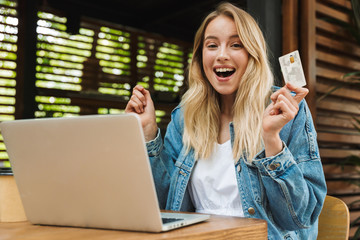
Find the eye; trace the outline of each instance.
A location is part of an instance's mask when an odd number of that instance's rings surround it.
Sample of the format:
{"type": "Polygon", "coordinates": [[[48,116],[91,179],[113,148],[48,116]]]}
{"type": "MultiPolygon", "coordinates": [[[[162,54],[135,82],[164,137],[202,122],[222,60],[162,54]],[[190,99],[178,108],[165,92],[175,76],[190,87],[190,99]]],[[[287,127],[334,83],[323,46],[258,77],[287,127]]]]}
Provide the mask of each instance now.
{"type": "Polygon", "coordinates": [[[208,43],[207,48],[213,49],[217,47],[217,45],[215,44],[209,44],[208,43]]]}
{"type": "Polygon", "coordinates": [[[243,48],[243,45],[240,43],[233,43],[231,46],[235,48],[243,48]]]}
{"type": "Polygon", "coordinates": [[[214,49],[217,48],[217,44],[213,42],[208,42],[210,43],[205,43],[206,48],[210,49],[214,49]]]}

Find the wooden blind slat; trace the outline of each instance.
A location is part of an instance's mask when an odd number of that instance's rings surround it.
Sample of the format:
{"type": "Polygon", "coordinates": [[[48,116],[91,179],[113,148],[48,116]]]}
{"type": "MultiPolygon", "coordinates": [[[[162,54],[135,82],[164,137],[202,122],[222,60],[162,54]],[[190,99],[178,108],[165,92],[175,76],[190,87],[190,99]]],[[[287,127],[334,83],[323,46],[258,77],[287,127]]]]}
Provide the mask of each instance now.
{"type": "Polygon", "coordinates": [[[318,66],[316,69],[316,75],[319,77],[330,79],[330,80],[345,81],[343,78],[344,73],[342,72],[337,71],[330,68],[327,68],[318,66]]]}
{"type": "Polygon", "coordinates": [[[316,41],[318,45],[325,46],[333,50],[345,53],[346,54],[350,54],[356,57],[360,57],[360,46],[356,44],[344,42],[345,41],[338,41],[334,39],[325,37],[320,35],[317,35],[316,37],[316,41]]]}
{"type": "Polygon", "coordinates": [[[320,101],[317,103],[317,107],[320,109],[331,111],[335,111],[340,112],[353,114],[358,115],[360,115],[360,109],[357,104],[356,104],[352,102],[348,102],[344,101],[340,102],[336,101],[330,101],[325,99],[325,100],[320,101]]]}
{"type": "MultiPolygon", "coordinates": [[[[355,90],[346,88],[338,88],[338,89],[332,92],[331,95],[334,96],[350,99],[354,100],[358,100],[360,101],[360,95],[358,91],[359,90],[355,90]]],[[[327,93],[334,88],[334,84],[326,85],[327,84],[318,83],[317,86],[317,92],[325,94],[327,93]]],[[[360,106],[360,102],[359,101],[359,104],[360,106]]]]}
{"type": "Polygon", "coordinates": [[[319,51],[316,51],[316,57],[318,60],[342,67],[349,69],[348,71],[355,70],[356,70],[360,71],[360,62],[356,60],[351,59],[348,57],[335,55],[319,51]]]}
{"type": "Polygon", "coordinates": [[[321,19],[317,19],[316,22],[316,28],[319,30],[321,30],[329,33],[334,35],[334,37],[338,37],[349,40],[350,36],[350,35],[344,28],[333,24],[321,19]]]}
{"type": "Polygon", "coordinates": [[[321,1],[326,2],[334,5],[337,6],[345,8],[349,10],[352,9],[351,2],[348,0],[323,0],[321,1]]]}
{"type": "Polygon", "coordinates": [[[336,115],[334,114],[335,116],[318,116],[317,121],[317,125],[320,125],[329,126],[333,128],[339,128],[354,129],[354,127],[355,121],[347,116],[349,118],[344,118],[336,117],[336,115]]]}
{"type": "Polygon", "coordinates": [[[345,158],[352,155],[356,155],[359,156],[360,154],[360,150],[352,150],[334,149],[330,149],[322,148],[321,150],[320,148],[320,153],[321,157],[326,158],[345,158]]]}
{"type": "Polygon", "coordinates": [[[344,22],[350,23],[350,18],[348,14],[342,12],[330,7],[318,2],[316,4],[316,11],[322,14],[330,17],[335,18],[344,22]]]}
{"type": "Polygon", "coordinates": [[[321,132],[319,133],[318,134],[318,141],[325,142],[345,143],[356,144],[360,144],[360,135],[339,134],[335,133],[329,133],[321,132]]]}
{"type": "MultiPolygon", "coordinates": [[[[360,193],[360,189],[346,180],[350,176],[355,176],[356,168],[351,166],[351,175],[348,171],[344,172],[344,179],[340,176],[335,176],[329,167],[339,166],[338,164],[344,161],[348,156],[353,155],[360,156],[359,144],[360,138],[359,133],[352,124],[356,122],[351,117],[360,117],[360,109],[359,107],[360,93],[358,88],[348,85],[347,80],[343,78],[344,74],[360,70],[360,49],[354,38],[342,25],[351,23],[350,11],[351,9],[351,4],[349,0],[304,0],[300,6],[302,15],[307,17],[300,22],[302,28],[300,32],[301,36],[303,51],[305,56],[312,56],[309,58],[302,58],[303,62],[304,70],[309,69],[316,71],[316,80],[312,83],[316,92],[316,99],[311,99],[310,105],[312,104],[316,105],[315,119],[321,158],[324,165],[324,172],[326,177],[328,189],[328,194],[337,196],[343,199],[350,197],[359,199],[360,193]],[[317,100],[321,97],[334,86],[340,86],[342,87],[320,101],[317,100]]],[[[352,207],[351,212],[351,219],[353,220],[359,215],[352,207]]],[[[357,227],[353,227],[349,236],[352,236],[357,227]]]]}

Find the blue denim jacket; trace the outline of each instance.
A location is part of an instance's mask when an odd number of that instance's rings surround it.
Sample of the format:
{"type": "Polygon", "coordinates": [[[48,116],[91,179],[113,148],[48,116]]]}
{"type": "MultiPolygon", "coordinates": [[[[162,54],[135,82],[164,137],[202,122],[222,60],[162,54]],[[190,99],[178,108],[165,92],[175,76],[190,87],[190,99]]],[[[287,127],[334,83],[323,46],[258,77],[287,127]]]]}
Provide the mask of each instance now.
{"type": "MultiPolygon", "coordinates": [[[[264,150],[259,153],[251,164],[240,158],[234,165],[234,171],[236,171],[237,181],[245,217],[265,219],[268,224],[268,239],[272,240],[287,239],[299,239],[303,240],[316,239],[318,230],[318,217],[321,211],[326,194],[326,185],[318,148],[315,131],[311,115],[304,99],[299,105],[299,111],[295,118],[285,125],[280,134],[284,148],[280,153],[272,157],[265,157],[264,150]]],[[[187,188],[192,170],[196,161],[192,150],[186,154],[182,140],[184,125],[182,108],[178,106],[172,113],[172,119],[168,126],[165,137],[163,141],[159,131],[155,139],[147,143],[147,147],[160,206],[163,209],[178,211],[195,211],[187,188]]],[[[233,142],[234,136],[233,126],[230,122],[231,141],[233,142]]]]}

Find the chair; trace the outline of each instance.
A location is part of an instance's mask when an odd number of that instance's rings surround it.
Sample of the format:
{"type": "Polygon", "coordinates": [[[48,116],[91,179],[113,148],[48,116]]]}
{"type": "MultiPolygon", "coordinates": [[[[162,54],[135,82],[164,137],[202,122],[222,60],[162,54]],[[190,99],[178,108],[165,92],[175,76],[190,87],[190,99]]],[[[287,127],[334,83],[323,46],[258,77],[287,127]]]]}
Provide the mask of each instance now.
{"type": "Polygon", "coordinates": [[[348,240],[349,236],[350,217],[349,210],[346,204],[341,200],[335,197],[329,196],[327,194],[324,204],[323,208],[319,217],[318,230],[318,240],[348,240]]]}

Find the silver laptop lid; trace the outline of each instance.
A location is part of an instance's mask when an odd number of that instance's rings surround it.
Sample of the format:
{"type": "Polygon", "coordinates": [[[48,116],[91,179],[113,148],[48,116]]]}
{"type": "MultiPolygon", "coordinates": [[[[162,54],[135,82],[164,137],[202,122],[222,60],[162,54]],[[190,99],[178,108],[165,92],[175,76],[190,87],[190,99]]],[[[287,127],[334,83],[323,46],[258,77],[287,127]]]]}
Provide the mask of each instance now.
{"type": "Polygon", "coordinates": [[[28,120],[20,120],[1,123],[0,127],[2,132],[26,214],[30,222],[37,224],[75,226],[146,231],[161,231],[162,226],[158,204],[140,121],[135,115],[109,115],[103,116],[97,115],[71,118],[60,118],[28,120]]]}

